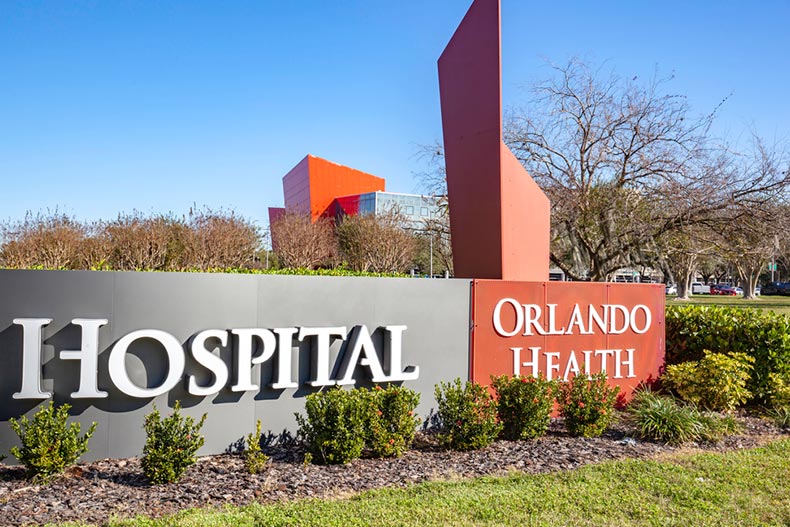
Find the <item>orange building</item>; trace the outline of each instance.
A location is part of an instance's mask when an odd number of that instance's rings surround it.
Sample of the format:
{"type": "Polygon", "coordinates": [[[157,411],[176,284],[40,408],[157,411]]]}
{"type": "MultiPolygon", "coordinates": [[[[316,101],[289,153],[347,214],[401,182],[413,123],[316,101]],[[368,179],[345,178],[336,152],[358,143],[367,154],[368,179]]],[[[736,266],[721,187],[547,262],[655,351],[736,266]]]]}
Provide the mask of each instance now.
{"type": "Polygon", "coordinates": [[[314,222],[321,216],[333,216],[333,203],[337,197],[355,195],[371,192],[385,191],[385,180],[358,170],[311,155],[308,155],[283,177],[283,186],[285,209],[291,211],[309,212],[314,222]]]}

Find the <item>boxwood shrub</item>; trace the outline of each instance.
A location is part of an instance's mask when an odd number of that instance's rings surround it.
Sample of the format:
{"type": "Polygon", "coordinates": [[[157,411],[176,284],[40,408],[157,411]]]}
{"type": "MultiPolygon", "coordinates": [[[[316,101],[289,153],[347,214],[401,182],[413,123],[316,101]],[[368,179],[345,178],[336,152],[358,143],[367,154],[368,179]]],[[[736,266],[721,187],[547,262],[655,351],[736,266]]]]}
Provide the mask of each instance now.
{"type": "Polygon", "coordinates": [[[668,306],[666,312],[666,364],[678,364],[690,361],[699,361],[705,356],[705,350],[729,355],[743,353],[754,358],[754,368],[747,386],[752,395],[751,403],[771,404],[777,382],[787,382],[790,378],[790,317],[757,310],[714,306],[668,306]]]}

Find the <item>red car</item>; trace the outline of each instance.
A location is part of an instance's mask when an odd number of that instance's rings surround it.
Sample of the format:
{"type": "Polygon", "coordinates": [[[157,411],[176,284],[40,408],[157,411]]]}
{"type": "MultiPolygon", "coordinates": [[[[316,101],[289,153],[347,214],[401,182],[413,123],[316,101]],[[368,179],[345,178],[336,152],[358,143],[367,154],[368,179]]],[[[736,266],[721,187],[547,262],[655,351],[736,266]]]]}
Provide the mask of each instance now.
{"type": "Polygon", "coordinates": [[[737,294],[736,289],[732,286],[724,284],[719,284],[715,285],[710,285],[710,293],[713,295],[717,295],[736,296],[737,294]]]}

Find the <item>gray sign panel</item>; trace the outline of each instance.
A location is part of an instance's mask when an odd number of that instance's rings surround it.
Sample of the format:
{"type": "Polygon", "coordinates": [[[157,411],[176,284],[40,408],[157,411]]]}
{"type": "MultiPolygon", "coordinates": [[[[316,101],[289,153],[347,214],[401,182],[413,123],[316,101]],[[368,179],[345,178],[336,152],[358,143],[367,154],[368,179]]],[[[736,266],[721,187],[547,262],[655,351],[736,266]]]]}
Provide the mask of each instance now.
{"type": "Polygon", "coordinates": [[[378,363],[383,377],[413,377],[418,367],[417,378],[397,382],[421,392],[420,416],[427,417],[434,408],[433,389],[437,382],[468,377],[470,288],[469,280],[450,280],[169,273],[139,273],[71,271],[4,271],[0,271],[0,454],[18,441],[6,420],[33,412],[48,399],[29,397],[31,393],[51,393],[55,402],[72,404],[72,413],[86,428],[91,421],[99,422],[86,459],[140,455],[145,439],[142,423],[155,404],[165,415],[178,399],[189,416],[209,415],[203,430],[206,442],[200,454],[220,453],[254,429],[256,419],[262,419],[264,429],[276,435],[296,432],[294,413],[303,410],[304,396],[347,376],[358,386],[369,386],[378,363]],[[92,335],[97,344],[96,392],[107,396],[79,398],[73,394],[90,393],[90,373],[85,356],[92,335]],[[155,396],[141,396],[133,391],[154,391],[161,386],[167,390],[155,396]],[[322,351],[320,334],[333,333],[322,351]],[[36,327],[41,331],[39,348],[33,348],[36,327]],[[177,365],[176,354],[184,357],[183,371],[177,365]],[[249,359],[244,357],[245,343],[251,343],[249,359]],[[356,360],[349,368],[346,363],[356,352],[356,360]],[[210,395],[194,395],[202,389],[210,395]],[[171,384],[169,374],[178,378],[171,384]]]}

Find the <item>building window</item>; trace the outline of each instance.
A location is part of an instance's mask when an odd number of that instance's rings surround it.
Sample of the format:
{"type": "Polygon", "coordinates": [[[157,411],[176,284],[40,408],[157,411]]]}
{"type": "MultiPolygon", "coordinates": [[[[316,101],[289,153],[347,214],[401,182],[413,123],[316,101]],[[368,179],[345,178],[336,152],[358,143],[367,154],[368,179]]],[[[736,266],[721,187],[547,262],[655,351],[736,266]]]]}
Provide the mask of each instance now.
{"type": "Polygon", "coordinates": [[[414,207],[412,206],[407,206],[405,209],[405,214],[408,215],[414,215],[414,207]]]}
{"type": "Polygon", "coordinates": [[[426,207],[421,207],[420,211],[420,215],[423,217],[427,217],[428,215],[428,208],[426,207]]]}

